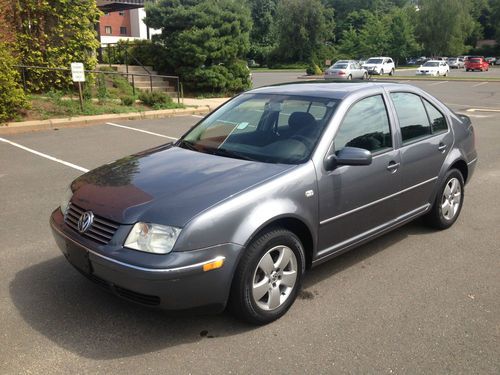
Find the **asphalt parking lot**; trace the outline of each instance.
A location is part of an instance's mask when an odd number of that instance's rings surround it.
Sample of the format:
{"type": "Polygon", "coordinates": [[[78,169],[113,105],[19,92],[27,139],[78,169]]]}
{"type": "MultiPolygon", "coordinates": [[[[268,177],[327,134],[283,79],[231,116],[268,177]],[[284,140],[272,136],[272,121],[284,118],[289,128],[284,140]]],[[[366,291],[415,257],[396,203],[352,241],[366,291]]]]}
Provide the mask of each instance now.
{"type": "MultiPolygon", "coordinates": [[[[64,259],[53,241],[48,222],[51,211],[56,208],[68,184],[84,171],[132,153],[162,144],[178,137],[200,120],[196,115],[157,120],[132,121],[4,136],[0,142],[1,247],[0,280],[0,373],[113,373],[212,374],[225,373],[330,374],[334,373],[427,374],[500,374],[500,198],[500,82],[450,82],[444,81],[414,82],[456,110],[470,115],[475,125],[479,161],[473,180],[466,186],[464,206],[460,218],[451,229],[440,232],[429,230],[417,221],[313,269],[306,276],[302,293],[288,314],[278,321],[264,327],[252,327],[240,322],[227,313],[215,315],[170,314],[137,306],[109,295],[82,277],[64,259]]],[[[264,77],[253,75],[259,82],[295,80],[287,75],[264,77]]]]}

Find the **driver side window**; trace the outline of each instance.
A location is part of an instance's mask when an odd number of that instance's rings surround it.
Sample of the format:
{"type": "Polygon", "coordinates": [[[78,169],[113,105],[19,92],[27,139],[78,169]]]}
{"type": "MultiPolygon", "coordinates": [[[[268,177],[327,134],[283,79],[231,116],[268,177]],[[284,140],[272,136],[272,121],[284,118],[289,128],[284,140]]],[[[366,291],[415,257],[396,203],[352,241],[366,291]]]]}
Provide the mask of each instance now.
{"type": "Polygon", "coordinates": [[[377,95],[360,100],[350,108],[343,121],[335,137],[334,142],[335,151],[338,151],[345,147],[356,147],[365,149],[372,152],[377,152],[385,149],[392,148],[392,138],[387,111],[382,95],[377,95]]]}

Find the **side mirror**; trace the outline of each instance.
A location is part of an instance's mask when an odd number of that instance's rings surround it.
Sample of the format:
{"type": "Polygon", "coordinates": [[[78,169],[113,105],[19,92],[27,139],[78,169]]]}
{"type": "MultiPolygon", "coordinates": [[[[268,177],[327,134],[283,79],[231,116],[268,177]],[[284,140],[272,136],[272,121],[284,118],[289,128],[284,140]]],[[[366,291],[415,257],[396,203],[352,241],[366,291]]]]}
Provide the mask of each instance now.
{"type": "Polygon", "coordinates": [[[371,152],[365,149],[353,147],[345,147],[337,152],[339,153],[329,155],[326,159],[324,165],[326,170],[329,171],[336,169],[338,166],[345,165],[357,166],[358,165],[370,165],[372,162],[372,156],[371,152]]]}

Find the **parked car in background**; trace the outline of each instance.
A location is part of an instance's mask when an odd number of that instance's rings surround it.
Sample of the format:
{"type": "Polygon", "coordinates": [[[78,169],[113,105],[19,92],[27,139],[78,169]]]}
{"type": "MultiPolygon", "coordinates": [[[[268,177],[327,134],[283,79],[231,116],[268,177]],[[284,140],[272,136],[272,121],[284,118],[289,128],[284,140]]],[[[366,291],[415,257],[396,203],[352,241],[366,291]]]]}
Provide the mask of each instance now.
{"type": "Polygon", "coordinates": [[[391,57],[370,57],[362,67],[367,70],[368,74],[373,75],[371,74],[379,75],[388,74],[392,76],[395,71],[395,65],[391,57]]]}
{"type": "Polygon", "coordinates": [[[477,70],[484,71],[488,71],[489,69],[489,63],[482,57],[469,57],[469,58],[465,63],[465,70],[468,71],[473,71],[477,70]]]}
{"type": "Polygon", "coordinates": [[[209,306],[213,310],[222,311],[228,302],[238,316],[255,324],[265,324],[284,316],[299,293],[305,271],[419,217],[433,227],[441,230],[451,227],[460,215],[464,200],[464,186],[471,180],[477,158],[474,140],[474,130],[469,117],[456,114],[432,96],[418,88],[405,84],[360,82],[340,84],[324,83],[289,84],[255,89],[237,96],[207,116],[177,141],[134,154],[86,173],[71,183],[58,208],[53,211],[50,222],[57,245],[69,262],[86,277],[115,295],[143,305],[175,310],[209,306]]]}
{"type": "Polygon", "coordinates": [[[450,69],[459,69],[464,68],[465,64],[463,58],[457,57],[451,57],[453,58],[448,58],[447,63],[449,65],[450,69]]]}
{"type": "Polygon", "coordinates": [[[489,63],[490,66],[495,64],[495,63],[497,59],[494,57],[487,57],[486,56],[485,61],[489,63]]]}
{"type": "Polygon", "coordinates": [[[498,56],[497,55],[496,60],[494,64],[496,65],[500,65],[500,56],[498,56]]]}
{"type": "Polygon", "coordinates": [[[445,61],[433,60],[429,60],[418,68],[415,75],[441,76],[447,76],[449,72],[450,68],[445,61]]]}
{"type": "Polygon", "coordinates": [[[368,79],[368,72],[363,68],[356,62],[337,62],[325,71],[325,79],[344,79],[348,80],[357,79],[368,79]]]}

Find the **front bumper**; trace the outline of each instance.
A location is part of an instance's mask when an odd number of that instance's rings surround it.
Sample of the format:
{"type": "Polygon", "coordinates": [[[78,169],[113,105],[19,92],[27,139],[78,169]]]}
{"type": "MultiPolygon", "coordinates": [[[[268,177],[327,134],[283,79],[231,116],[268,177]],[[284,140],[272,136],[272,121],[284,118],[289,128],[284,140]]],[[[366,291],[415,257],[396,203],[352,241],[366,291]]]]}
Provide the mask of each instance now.
{"type": "Polygon", "coordinates": [[[223,244],[193,251],[174,252],[164,255],[144,254],[148,257],[152,255],[161,259],[162,268],[147,267],[118,260],[112,254],[117,253],[116,249],[106,254],[105,246],[93,246],[85,239],[64,224],[64,219],[61,210],[57,209],[51,215],[50,224],[56,243],[69,262],[79,271],[91,280],[117,295],[128,300],[145,305],[155,306],[168,310],[179,310],[206,307],[219,311],[223,310],[227,302],[233,275],[242,246],[234,244],[223,244]],[[221,268],[205,272],[202,265],[217,259],[224,258],[224,264],[221,268]],[[171,266],[165,261],[165,257],[172,258],[171,266]]]}

